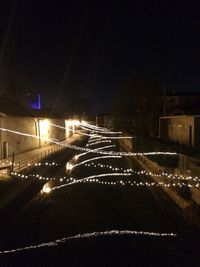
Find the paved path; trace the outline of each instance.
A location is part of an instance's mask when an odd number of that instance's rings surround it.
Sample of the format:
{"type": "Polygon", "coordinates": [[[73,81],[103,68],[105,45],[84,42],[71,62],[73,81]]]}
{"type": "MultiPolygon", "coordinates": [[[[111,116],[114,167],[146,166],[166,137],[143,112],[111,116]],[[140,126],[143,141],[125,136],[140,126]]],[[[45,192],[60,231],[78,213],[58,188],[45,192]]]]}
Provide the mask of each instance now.
{"type": "MultiPolygon", "coordinates": [[[[26,264],[31,262],[33,266],[43,265],[48,266],[146,266],[152,266],[199,266],[199,231],[189,227],[183,219],[179,209],[161,188],[131,187],[127,183],[124,187],[122,183],[130,180],[140,182],[151,181],[151,177],[135,174],[130,177],[111,177],[108,173],[116,172],[116,168],[132,168],[136,171],[142,170],[136,161],[124,157],[119,159],[102,159],[75,167],[71,174],[73,178],[80,179],[90,175],[108,174],[104,177],[99,178],[100,183],[91,182],[72,184],[54,191],[49,194],[37,196],[27,203],[21,212],[17,212],[16,217],[12,215],[12,223],[6,224],[7,229],[1,228],[0,240],[3,240],[0,249],[23,247],[42,243],[64,237],[74,236],[84,233],[93,233],[99,231],[107,231],[115,229],[164,233],[176,233],[177,237],[172,238],[151,236],[107,236],[69,240],[54,247],[41,247],[36,250],[27,250],[17,253],[0,256],[1,262],[16,262],[23,267],[26,258],[26,264]],[[110,182],[116,182],[117,186],[109,185],[110,182]]],[[[59,179],[66,175],[65,168],[60,168],[54,176],[52,166],[36,167],[35,171],[41,175],[51,177],[56,176],[56,185],[61,185],[70,181],[59,179]]],[[[78,158],[77,163],[98,156],[92,153],[88,153],[78,158]]],[[[56,157],[56,162],[62,164],[61,158],[56,157]]],[[[63,155],[65,163],[67,158],[63,155]]],[[[0,214],[0,217],[7,217],[0,214]]]]}
{"type": "MultiPolygon", "coordinates": [[[[17,165],[21,162],[27,161],[27,163],[29,159],[31,163],[36,162],[41,159],[61,149],[62,149],[62,147],[58,145],[53,144],[39,148],[34,149],[26,152],[20,153],[16,155],[15,156],[14,161],[17,165]]],[[[11,156],[6,159],[0,161],[0,167],[7,166],[11,165],[12,163],[12,156],[11,156]]],[[[75,134],[69,138],[64,142],[67,144],[69,144],[80,138],[80,134],[75,134]]],[[[4,170],[2,170],[3,174],[4,174],[7,172],[4,170]]],[[[24,169],[25,165],[21,168],[24,169]]],[[[16,170],[17,172],[17,167],[16,170]]]]}

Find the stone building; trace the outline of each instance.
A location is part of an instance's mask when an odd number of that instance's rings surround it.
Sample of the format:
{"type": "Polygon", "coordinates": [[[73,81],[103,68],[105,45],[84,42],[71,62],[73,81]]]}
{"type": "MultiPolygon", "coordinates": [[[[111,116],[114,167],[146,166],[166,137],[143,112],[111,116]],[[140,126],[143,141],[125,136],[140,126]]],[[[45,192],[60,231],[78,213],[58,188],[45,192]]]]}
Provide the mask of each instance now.
{"type": "Polygon", "coordinates": [[[177,116],[172,116],[160,117],[159,130],[159,134],[160,138],[167,141],[167,140],[194,147],[200,147],[200,115],[179,115],[177,116]]]}
{"type": "Polygon", "coordinates": [[[5,159],[13,154],[17,154],[48,145],[52,143],[47,139],[50,139],[58,141],[62,141],[68,138],[75,130],[75,126],[72,120],[65,119],[65,116],[60,117],[52,112],[48,112],[44,110],[37,110],[28,108],[15,97],[7,92],[2,92],[4,93],[0,93],[0,129],[0,159],[5,159]],[[59,127],[52,126],[57,124],[59,127]],[[35,137],[30,137],[31,134],[35,137]],[[10,131],[6,131],[7,128],[10,131]]]}
{"type": "Polygon", "coordinates": [[[49,139],[56,141],[63,141],[67,139],[71,135],[75,129],[70,120],[55,118],[30,117],[22,116],[8,115],[1,113],[0,114],[0,159],[4,159],[10,156],[14,153],[17,154],[41,147],[46,146],[52,143],[49,139]],[[56,127],[52,125],[57,125],[62,128],[56,127]],[[5,131],[7,129],[14,132],[5,131]],[[32,135],[36,137],[27,136],[32,135]]]}

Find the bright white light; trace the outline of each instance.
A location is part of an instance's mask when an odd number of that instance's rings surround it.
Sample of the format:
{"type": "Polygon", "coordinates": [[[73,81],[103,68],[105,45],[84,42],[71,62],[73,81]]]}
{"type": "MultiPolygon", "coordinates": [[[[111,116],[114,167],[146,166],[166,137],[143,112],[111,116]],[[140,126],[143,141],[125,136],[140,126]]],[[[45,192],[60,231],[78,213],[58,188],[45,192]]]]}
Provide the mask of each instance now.
{"type": "Polygon", "coordinates": [[[74,184],[83,182],[84,181],[89,181],[94,178],[106,177],[113,176],[129,176],[132,174],[128,173],[106,173],[102,174],[89,176],[78,180],[72,178],[72,182],[58,186],[52,188],[51,190],[57,190],[61,188],[69,186],[74,184]]]}
{"type": "Polygon", "coordinates": [[[73,165],[69,162],[67,162],[66,166],[66,170],[72,170],[74,166],[75,165],[73,165]]]}
{"type": "Polygon", "coordinates": [[[85,163],[97,160],[111,158],[121,158],[121,156],[100,156],[102,157],[97,157],[91,158],[76,164],[77,165],[72,166],[75,167],[85,164],[85,163]]]}
{"type": "Polygon", "coordinates": [[[42,189],[42,193],[46,193],[47,194],[51,192],[51,189],[49,183],[48,183],[44,185],[42,189]]]}
{"type": "Polygon", "coordinates": [[[49,129],[49,122],[46,118],[45,120],[39,120],[40,134],[43,138],[44,137],[47,136],[49,129]]]}
{"type": "Polygon", "coordinates": [[[43,140],[59,145],[70,148],[75,150],[84,151],[88,152],[101,154],[106,155],[112,155],[129,156],[148,155],[177,155],[177,153],[175,152],[145,152],[141,153],[123,152],[105,151],[99,151],[99,149],[91,149],[68,144],[62,143],[63,142],[58,142],[52,139],[48,138],[39,137],[35,135],[25,133],[8,129],[4,128],[0,128],[0,130],[7,132],[10,132],[15,134],[27,136],[43,140]]]}
{"type": "Polygon", "coordinates": [[[76,161],[80,156],[81,155],[76,155],[74,157],[76,161]]]}
{"type": "MultiPolygon", "coordinates": [[[[51,126],[65,130],[66,132],[67,137],[69,137],[70,132],[76,132],[82,135],[93,137],[99,137],[99,135],[95,134],[90,134],[79,131],[72,129],[69,128],[74,125],[75,125],[75,124],[73,124],[71,120],[65,120],[65,127],[62,127],[62,126],[50,123],[51,126]]],[[[80,125],[76,123],[76,124],[76,126],[80,125]]]]}
{"type": "Polygon", "coordinates": [[[99,144],[106,143],[111,143],[111,140],[100,140],[102,141],[98,141],[92,142],[87,144],[87,147],[99,144]]]}
{"type": "Polygon", "coordinates": [[[91,128],[88,126],[84,126],[80,124],[79,127],[85,130],[90,131],[97,133],[106,134],[120,134],[123,132],[116,132],[106,131],[100,130],[97,128],[91,128]]]}
{"type": "MultiPolygon", "coordinates": [[[[116,147],[116,145],[107,145],[109,146],[104,146],[97,149],[100,150],[101,150],[109,148],[116,147]]],[[[89,152],[83,152],[83,153],[76,155],[76,160],[80,157],[84,155],[91,153],[89,152]]]]}

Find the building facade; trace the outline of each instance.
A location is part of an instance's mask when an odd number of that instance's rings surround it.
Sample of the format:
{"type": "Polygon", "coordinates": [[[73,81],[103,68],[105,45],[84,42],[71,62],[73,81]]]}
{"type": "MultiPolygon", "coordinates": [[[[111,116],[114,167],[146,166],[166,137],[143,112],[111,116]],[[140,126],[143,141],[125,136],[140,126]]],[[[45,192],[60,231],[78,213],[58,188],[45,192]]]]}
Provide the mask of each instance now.
{"type": "Polygon", "coordinates": [[[13,154],[17,154],[28,151],[34,149],[49,145],[53,142],[50,141],[61,141],[65,140],[75,132],[75,126],[73,121],[69,120],[54,118],[29,117],[17,116],[13,116],[0,113],[0,159],[5,159],[13,154]],[[7,128],[10,131],[6,131],[7,128]]]}
{"type": "Polygon", "coordinates": [[[171,141],[175,142],[189,146],[196,147],[200,147],[200,115],[181,115],[179,116],[172,116],[160,117],[159,126],[159,134],[160,138],[167,141],[171,141]]]}

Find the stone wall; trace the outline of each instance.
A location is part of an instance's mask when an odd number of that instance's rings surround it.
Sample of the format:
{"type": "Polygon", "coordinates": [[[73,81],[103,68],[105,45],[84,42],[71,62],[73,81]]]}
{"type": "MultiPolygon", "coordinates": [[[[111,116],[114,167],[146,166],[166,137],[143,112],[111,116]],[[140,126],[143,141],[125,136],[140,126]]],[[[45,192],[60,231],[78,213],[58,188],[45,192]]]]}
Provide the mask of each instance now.
{"type": "MultiPolygon", "coordinates": [[[[39,118],[26,117],[8,116],[0,117],[0,118],[0,127],[16,131],[33,135],[39,136],[43,138],[49,138],[57,140],[62,141],[66,139],[66,133],[65,129],[58,128],[51,125],[51,124],[55,124],[65,128],[65,119],[39,118]]],[[[40,140],[36,138],[22,135],[3,131],[0,131],[0,158],[3,159],[5,155],[5,150],[7,150],[7,157],[11,156],[13,152],[16,154],[51,144],[48,140],[40,140]]]]}
{"type": "Polygon", "coordinates": [[[195,135],[197,128],[196,130],[195,123],[195,117],[193,116],[170,116],[168,117],[161,117],[160,120],[160,138],[165,139],[163,140],[168,140],[180,143],[182,144],[194,146],[195,144],[195,135]]]}
{"type": "Polygon", "coordinates": [[[133,149],[133,144],[132,139],[119,139],[119,143],[121,147],[122,147],[124,151],[131,152],[133,149]]]}

